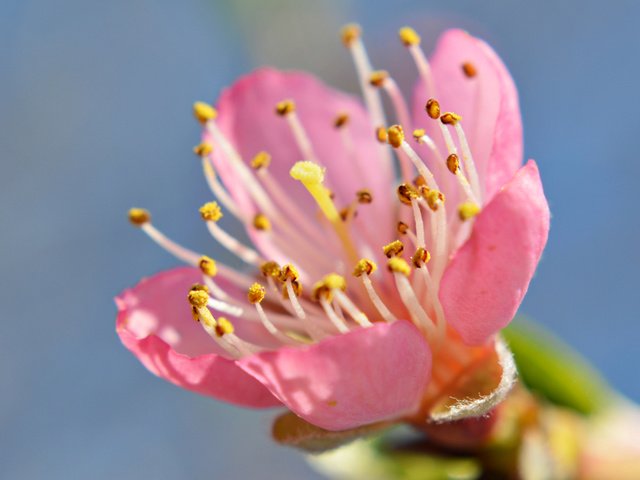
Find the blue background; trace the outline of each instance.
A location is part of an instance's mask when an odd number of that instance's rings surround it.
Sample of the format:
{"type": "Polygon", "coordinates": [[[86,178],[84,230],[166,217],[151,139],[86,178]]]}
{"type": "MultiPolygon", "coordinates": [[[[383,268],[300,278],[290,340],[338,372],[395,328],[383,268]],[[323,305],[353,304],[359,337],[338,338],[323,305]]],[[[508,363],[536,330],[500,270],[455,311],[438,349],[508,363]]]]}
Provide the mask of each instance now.
{"type": "Polygon", "coordinates": [[[455,2],[318,2],[295,0],[221,2],[194,0],[179,2],[130,0],[90,1],[3,0],[0,4],[0,285],[0,477],[9,479],[248,478],[275,479],[317,478],[297,452],[272,445],[268,433],[272,414],[238,409],[177,389],[149,374],[120,344],[114,332],[114,295],[144,276],[176,263],[126,223],[126,210],[134,204],[151,208],[159,227],[187,245],[221,256],[192,212],[210,196],[189,148],[198,140],[198,127],[191,117],[191,102],[202,98],[213,101],[221,89],[239,75],[262,64],[309,69],[335,85],[354,91],[356,84],[349,57],[336,38],[339,26],[353,19],[363,24],[375,66],[389,69],[407,87],[415,71],[396,39],[396,29],[408,22],[420,30],[428,46],[446,26],[460,26],[488,40],[506,61],[520,90],[528,156],[538,159],[553,215],[550,242],[521,311],[551,328],[590,359],[621,392],[639,402],[640,384],[635,363],[640,335],[638,279],[640,232],[637,186],[640,175],[639,3],[634,1],[598,2],[459,1],[455,2]]]}

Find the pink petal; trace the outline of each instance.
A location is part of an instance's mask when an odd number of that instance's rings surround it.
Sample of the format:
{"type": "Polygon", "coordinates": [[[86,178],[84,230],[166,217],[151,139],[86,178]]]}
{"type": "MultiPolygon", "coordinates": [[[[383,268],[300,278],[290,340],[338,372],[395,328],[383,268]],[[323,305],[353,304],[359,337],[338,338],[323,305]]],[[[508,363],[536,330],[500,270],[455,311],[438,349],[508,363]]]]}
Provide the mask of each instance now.
{"type": "Polygon", "coordinates": [[[498,192],[493,199],[477,217],[470,237],[454,256],[444,274],[439,295],[447,320],[460,334],[466,343],[475,345],[482,343],[510,322],[524,297],[547,240],[550,215],[535,162],[531,160],[517,172],[513,179],[498,192]]]}
{"type": "MultiPolygon", "coordinates": [[[[308,135],[319,162],[327,168],[326,184],[336,194],[336,203],[340,208],[354,200],[357,189],[368,188],[372,193],[375,202],[358,210],[360,219],[370,218],[381,230],[390,232],[385,238],[393,234],[392,211],[386,206],[392,197],[393,173],[379,161],[379,146],[376,142],[368,115],[357,99],[329,87],[311,75],[300,72],[284,72],[269,68],[262,68],[240,79],[232,86],[223,92],[217,105],[219,114],[216,121],[222,131],[232,142],[247,164],[259,151],[265,150],[273,156],[269,171],[308,217],[315,220],[318,207],[301,184],[290,178],[289,171],[292,165],[303,158],[285,118],[275,115],[275,104],[285,99],[294,99],[296,106],[296,112],[308,135]],[[350,120],[347,127],[357,156],[353,158],[343,146],[340,131],[334,127],[335,117],[342,112],[348,112],[350,120]]],[[[247,194],[246,186],[230,167],[218,148],[213,158],[218,172],[234,198],[246,213],[256,211],[247,194]]],[[[263,251],[268,249],[262,236],[250,230],[251,237],[263,251]]]]}
{"type": "Polygon", "coordinates": [[[192,268],[176,268],[143,280],[134,288],[123,292],[116,300],[118,311],[116,330],[123,344],[154,374],[188,390],[240,405],[252,407],[265,407],[279,405],[278,401],[258,382],[239,368],[234,362],[223,357],[216,344],[191,317],[186,294],[192,284],[201,281],[201,272],[192,268]]]}
{"type": "Polygon", "coordinates": [[[280,349],[240,360],[239,365],[270,389],[274,395],[299,416],[311,423],[328,430],[343,430],[412,413],[419,405],[420,400],[431,375],[431,352],[426,342],[415,326],[407,321],[402,320],[391,324],[378,322],[375,326],[331,338],[309,347],[280,349]]]}
{"type": "Polygon", "coordinates": [[[453,111],[463,116],[462,121],[481,180],[484,184],[485,198],[490,199],[501,186],[510,180],[522,163],[523,153],[522,127],[516,88],[508,71],[498,56],[489,45],[462,30],[449,30],[441,36],[431,60],[431,65],[437,93],[427,92],[422,82],[418,83],[414,92],[413,113],[416,126],[427,126],[430,134],[442,144],[439,133],[424,111],[426,100],[434,95],[441,104],[442,111],[453,111]],[[477,75],[469,79],[463,72],[461,67],[464,62],[471,62],[477,70],[477,75]]]}

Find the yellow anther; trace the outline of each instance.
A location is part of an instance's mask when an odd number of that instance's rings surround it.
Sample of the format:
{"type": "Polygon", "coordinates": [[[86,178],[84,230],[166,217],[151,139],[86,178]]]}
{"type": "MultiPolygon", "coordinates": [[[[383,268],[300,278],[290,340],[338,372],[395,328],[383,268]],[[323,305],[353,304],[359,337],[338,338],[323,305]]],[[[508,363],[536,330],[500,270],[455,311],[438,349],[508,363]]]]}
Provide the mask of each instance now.
{"type": "Polygon", "coordinates": [[[384,143],[386,144],[388,140],[388,136],[386,128],[385,128],[381,126],[376,129],[376,138],[380,143],[384,143]]]}
{"type": "Polygon", "coordinates": [[[215,326],[215,332],[218,337],[222,337],[225,335],[234,333],[234,327],[232,323],[228,319],[224,317],[219,317],[215,326]]]}
{"type": "Polygon", "coordinates": [[[441,122],[446,125],[456,125],[462,118],[461,116],[453,112],[447,112],[443,114],[442,114],[440,118],[441,122]]]}
{"type": "Polygon", "coordinates": [[[195,290],[191,289],[188,294],[188,300],[192,307],[199,308],[207,307],[206,306],[209,300],[209,296],[207,292],[203,290],[195,290]]]}
{"type": "Polygon", "coordinates": [[[479,214],[481,210],[480,206],[475,203],[471,202],[463,202],[458,208],[458,214],[461,221],[465,221],[470,219],[474,217],[479,214]]]}
{"type": "MultiPolygon", "coordinates": [[[[303,288],[299,281],[292,281],[291,284],[294,294],[294,295],[298,297],[301,296],[303,288]]],[[[282,286],[282,294],[284,299],[289,299],[289,292],[286,284],[282,286]]]]}
{"type": "Polygon", "coordinates": [[[289,264],[285,264],[282,268],[280,272],[280,280],[284,282],[290,280],[293,282],[297,282],[299,279],[299,274],[297,270],[293,265],[289,264]]]}
{"type": "Polygon", "coordinates": [[[408,263],[403,259],[399,257],[391,257],[387,263],[388,269],[392,272],[396,273],[400,273],[406,276],[409,276],[411,272],[411,269],[408,263]]]}
{"type": "Polygon", "coordinates": [[[440,206],[444,203],[445,199],[444,195],[440,191],[433,189],[426,191],[424,197],[430,209],[436,212],[440,206]]]}
{"type": "Polygon", "coordinates": [[[350,118],[347,112],[340,112],[336,117],[334,121],[334,126],[337,128],[341,128],[345,126],[349,123],[350,118]]]}
{"type": "Polygon", "coordinates": [[[223,215],[220,207],[218,203],[214,201],[215,202],[209,202],[204,204],[199,210],[201,216],[203,220],[216,222],[221,219],[223,215]]]}
{"type": "Polygon", "coordinates": [[[477,70],[474,64],[470,62],[464,62],[461,67],[464,73],[468,78],[472,78],[476,76],[477,74],[477,70]]]}
{"type": "Polygon", "coordinates": [[[401,221],[400,220],[397,224],[397,232],[401,235],[406,235],[409,229],[409,226],[405,223],[401,221]]]}
{"type": "Polygon", "coordinates": [[[200,321],[200,317],[197,308],[192,306],[191,308],[191,312],[192,318],[195,322],[199,322],[200,321]]]}
{"type": "Polygon", "coordinates": [[[212,106],[204,102],[198,101],[193,104],[193,112],[196,119],[201,123],[206,123],[207,121],[215,119],[217,117],[217,113],[216,109],[212,106]]]}
{"type": "Polygon", "coordinates": [[[318,185],[322,183],[324,179],[324,173],[325,169],[313,162],[309,161],[298,161],[290,170],[290,176],[295,179],[301,181],[305,186],[308,184],[312,185],[314,184],[318,185]]]}
{"type": "Polygon", "coordinates": [[[421,143],[421,141],[422,137],[426,135],[426,133],[424,129],[415,129],[413,132],[413,136],[415,141],[419,143],[421,143]]]}
{"type": "Polygon", "coordinates": [[[421,175],[417,175],[414,179],[413,181],[413,185],[417,188],[419,188],[427,185],[425,178],[421,175]]]}
{"type": "Polygon", "coordinates": [[[266,168],[270,165],[271,161],[271,155],[265,151],[261,151],[255,155],[251,161],[251,167],[256,170],[260,170],[261,169],[266,168]]]}
{"type": "Polygon", "coordinates": [[[323,279],[324,284],[331,290],[337,289],[345,291],[347,287],[346,281],[344,277],[336,273],[331,273],[326,275],[323,279]]]}
{"type": "Polygon", "coordinates": [[[319,301],[321,297],[323,297],[330,301],[332,300],[332,296],[331,292],[323,280],[321,280],[316,282],[313,286],[311,295],[314,300],[319,301]]]}
{"type": "Polygon", "coordinates": [[[356,192],[356,196],[358,203],[363,204],[368,204],[372,203],[373,199],[371,192],[367,189],[361,189],[356,192]]]}
{"type": "Polygon", "coordinates": [[[128,213],[128,217],[130,222],[135,226],[139,227],[151,221],[151,215],[147,210],[140,208],[131,208],[128,213]]]}
{"type": "Polygon", "coordinates": [[[399,148],[404,140],[405,137],[403,129],[400,125],[393,125],[387,130],[388,140],[389,144],[395,148],[399,148]]]}
{"type": "Polygon", "coordinates": [[[399,240],[394,240],[388,244],[383,247],[383,253],[389,258],[400,256],[403,252],[404,248],[404,244],[399,240]]]}
{"type": "Polygon", "coordinates": [[[416,251],[412,257],[412,262],[416,268],[420,268],[423,264],[427,264],[430,260],[431,256],[429,251],[422,247],[417,247],[416,251]]]}
{"type": "Polygon", "coordinates": [[[402,27],[398,33],[400,39],[405,46],[411,46],[420,44],[421,38],[413,28],[409,27],[402,27]]]}
{"type": "Polygon", "coordinates": [[[203,274],[209,276],[214,277],[217,273],[217,266],[215,260],[207,256],[202,256],[199,260],[199,267],[203,274]]]}
{"type": "Polygon", "coordinates": [[[213,149],[213,145],[209,143],[205,142],[203,142],[198,145],[194,146],[193,151],[197,156],[203,157],[207,156],[212,153],[213,149]]]}
{"type": "Polygon", "coordinates": [[[452,153],[448,156],[446,160],[446,164],[448,169],[451,173],[456,174],[459,170],[459,159],[457,155],[452,153]]]}
{"type": "Polygon", "coordinates": [[[209,291],[208,287],[205,285],[197,283],[196,283],[192,285],[190,289],[192,291],[203,291],[208,293],[209,291]]]}
{"type": "Polygon", "coordinates": [[[383,70],[372,71],[369,78],[369,82],[372,86],[377,87],[382,87],[385,81],[389,76],[389,72],[383,70]]]}
{"type": "Polygon", "coordinates": [[[361,33],[361,29],[359,25],[354,23],[352,23],[344,26],[341,31],[341,39],[344,45],[348,47],[356,40],[360,37],[361,33]]]}
{"type": "Polygon", "coordinates": [[[360,259],[354,268],[353,275],[356,277],[360,277],[365,274],[370,275],[378,269],[376,263],[369,259],[365,258],[360,259]]]}
{"type": "Polygon", "coordinates": [[[283,116],[284,116],[295,111],[295,104],[292,100],[288,99],[286,100],[280,101],[276,106],[275,110],[278,115],[283,116]]]}
{"type": "Polygon", "coordinates": [[[254,304],[262,302],[266,294],[265,287],[258,283],[254,283],[249,287],[247,297],[250,303],[254,304]]]}
{"type": "Polygon", "coordinates": [[[346,222],[349,218],[358,216],[357,215],[357,211],[353,208],[350,206],[344,208],[339,211],[340,218],[341,218],[343,222],[346,222]]]}
{"type": "Polygon", "coordinates": [[[262,273],[266,277],[271,277],[276,279],[280,279],[281,273],[281,269],[279,265],[274,261],[267,261],[262,264],[260,268],[262,273]]]}
{"type": "Polygon", "coordinates": [[[269,219],[264,214],[260,213],[259,213],[254,216],[253,221],[253,225],[257,230],[266,231],[270,230],[271,228],[271,224],[269,219]]]}
{"type": "Polygon", "coordinates": [[[397,195],[399,200],[403,203],[407,205],[411,205],[412,200],[419,198],[419,193],[412,185],[405,183],[402,184],[397,187],[397,195]]]}
{"type": "Polygon", "coordinates": [[[440,116],[440,106],[438,101],[432,98],[428,100],[426,104],[425,109],[429,117],[433,119],[438,119],[440,116]]]}

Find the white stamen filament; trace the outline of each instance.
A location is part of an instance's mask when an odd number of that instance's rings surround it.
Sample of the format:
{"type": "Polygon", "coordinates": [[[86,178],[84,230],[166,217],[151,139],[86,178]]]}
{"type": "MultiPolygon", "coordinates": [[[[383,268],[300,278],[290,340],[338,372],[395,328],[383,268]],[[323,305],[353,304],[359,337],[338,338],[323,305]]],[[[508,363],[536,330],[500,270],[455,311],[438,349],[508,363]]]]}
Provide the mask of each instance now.
{"type": "Polygon", "coordinates": [[[428,269],[427,264],[421,261],[421,265],[418,269],[422,274],[426,287],[428,296],[435,313],[436,318],[437,340],[438,341],[442,340],[446,333],[446,327],[443,309],[438,297],[438,289],[428,269]]]}
{"type": "MultiPolygon", "coordinates": [[[[473,192],[470,184],[463,172],[461,168],[458,168],[455,174],[461,188],[469,201],[479,204],[475,194],[473,192]]],[[[438,120],[437,121],[438,123],[449,154],[453,154],[458,155],[458,152],[452,137],[447,127],[438,120]]]]}
{"type": "MultiPolygon", "coordinates": [[[[221,288],[217,284],[211,277],[207,275],[203,275],[203,281],[209,290],[212,295],[218,299],[228,303],[233,302],[230,296],[221,288]]],[[[240,316],[236,314],[235,316],[240,316]]]]}
{"type": "Polygon", "coordinates": [[[385,321],[390,323],[395,321],[397,319],[395,317],[387,307],[382,300],[375,290],[371,280],[368,275],[364,274],[361,277],[362,281],[371,301],[385,321]]]}
{"type": "Polygon", "coordinates": [[[373,325],[371,323],[363,312],[361,312],[353,302],[345,293],[338,289],[333,289],[332,292],[337,302],[353,319],[358,324],[363,327],[369,327],[373,325]]]}
{"type": "Polygon", "coordinates": [[[140,227],[150,238],[162,248],[183,262],[193,266],[198,266],[201,255],[176,243],[167,237],[153,226],[150,222],[147,222],[140,227]]]}
{"type": "Polygon", "coordinates": [[[424,178],[426,183],[429,188],[439,190],[438,184],[433,174],[420,157],[417,153],[407,142],[403,140],[400,146],[414,165],[419,174],[424,178]]]}
{"type": "Polygon", "coordinates": [[[243,223],[248,223],[248,217],[239,211],[234,201],[233,201],[228,193],[219,181],[211,164],[211,160],[206,157],[202,157],[202,165],[205,178],[210,189],[215,196],[225,208],[227,210],[235,217],[243,223]]]}
{"type": "Polygon", "coordinates": [[[397,84],[393,78],[387,76],[382,83],[382,86],[389,97],[391,101],[397,117],[397,121],[406,128],[409,128],[412,124],[408,108],[405,100],[397,84]]]}
{"type": "Polygon", "coordinates": [[[466,172],[473,191],[479,200],[481,196],[481,189],[478,174],[466,136],[460,122],[456,122],[454,129],[455,128],[462,151],[462,156],[466,172]]]}
{"type": "MultiPolygon", "coordinates": [[[[415,227],[416,233],[416,238],[418,246],[424,247],[426,246],[424,225],[420,208],[419,203],[417,199],[412,199],[411,204],[414,216],[415,227]]],[[[435,226],[435,222],[432,221],[431,224],[435,226]]]]}
{"type": "Polygon", "coordinates": [[[343,334],[349,332],[350,330],[344,322],[336,313],[333,309],[326,297],[322,296],[319,298],[319,302],[326,314],[326,315],[339,332],[343,334]]]}
{"type": "Polygon", "coordinates": [[[430,66],[426,56],[421,48],[419,44],[409,46],[409,51],[414,61],[419,72],[420,77],[425,84],[427,91],[427,96],[432,97],[436,97],[435,85],[433,80],[430,66]]]}
{"type": "Polygon", "coordinates": [[[245,262],[251,265],[257,266],[264,261],[256,251],[249,247],[243,244],[224,230],[214,221],[206,221],[207,228],[211,234],[218,242],[245,262]]]}
{"type": "Polygon", "coordinates": [[[372,131],[375,127],[386,125],[386,120],[381,97],[377,89],[370,85],[369,80],[372,69],[364,44],[360,38],[356,38],[350,43],[349,48],[352,55],[365,102],[372,121],[372,131]]]}
{"type": "Polygon", "coordinates": [[[291,345],[295,345],[299,344],[299,343],[287,335],[279,331],[277,327],[269,319],[265,311],[260,303],[254,303],[259,318],[261,322],[267,331],[277,339],[285,344],[291,345]]]}
{"type": "Polygon", "coordinates": [[[303,159],[320,164],[315,154],[309,137],[303,125],[295,111],[291,111],[285,115],[288,124],[291,129],[295,139],[295,141],[301,152],[303,159]]]}
{"type": "Polygon", "coordinates": [[[412,319],[418,328],[422,330],[430,344],[434,341],[436,332],[435,331],[435,326],[420,304],[408,278],[401,273],[397,272],[393,272],[398,292],[412,319]]]}

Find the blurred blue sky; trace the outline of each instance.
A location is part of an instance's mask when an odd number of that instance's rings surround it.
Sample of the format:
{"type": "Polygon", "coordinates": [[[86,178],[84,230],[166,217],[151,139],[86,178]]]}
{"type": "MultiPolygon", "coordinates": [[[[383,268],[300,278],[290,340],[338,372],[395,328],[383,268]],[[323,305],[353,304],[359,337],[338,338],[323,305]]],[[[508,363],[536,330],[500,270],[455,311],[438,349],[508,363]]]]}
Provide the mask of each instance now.
{"type": "Polygon", "coordinates": [[[262,64],[310,69],[335,85],[354,90],[356,85],[350,61],[336,37],[340,25],[354,19],[364,25],[375,66],[390,69],[408,86],[414,70],[394,36],[398,27],[410,22],[431,42],[446,26],[461,26],[491,42],[509,67],[519,87],[524,118],[527,156],[538,159],[553,215],[550,243],[521,311],[550,327],[598,366],[619,390],[640,402],[640,384],[635,364],[640,336],[638,279],[640,232],[637,185],[640,174],[640,109],[639,3],[631,0],[611,2],[568,1],[414,2],[284,0],[220,2],[210,0],[160,1],[3,0],[0,4],[0,219],[2,224],[0,267],[2,318],[0,325],[0,478],[157,478],[285,479],[316,478],[298,453],[271,445],[268,435],[270,414],[241,410],[182,391],[151,376],[120,344],[114,332],[114,295],[143,276],[176,264],[127,224],[125,213],[132,204],[149,207],[161,228],[184,243],[219,256],[193,212],[209,195],[189,148],[198,140],[198,129],[189,111],[195,99],[214,100],[221,88],[243,73],[262,64]]]}

